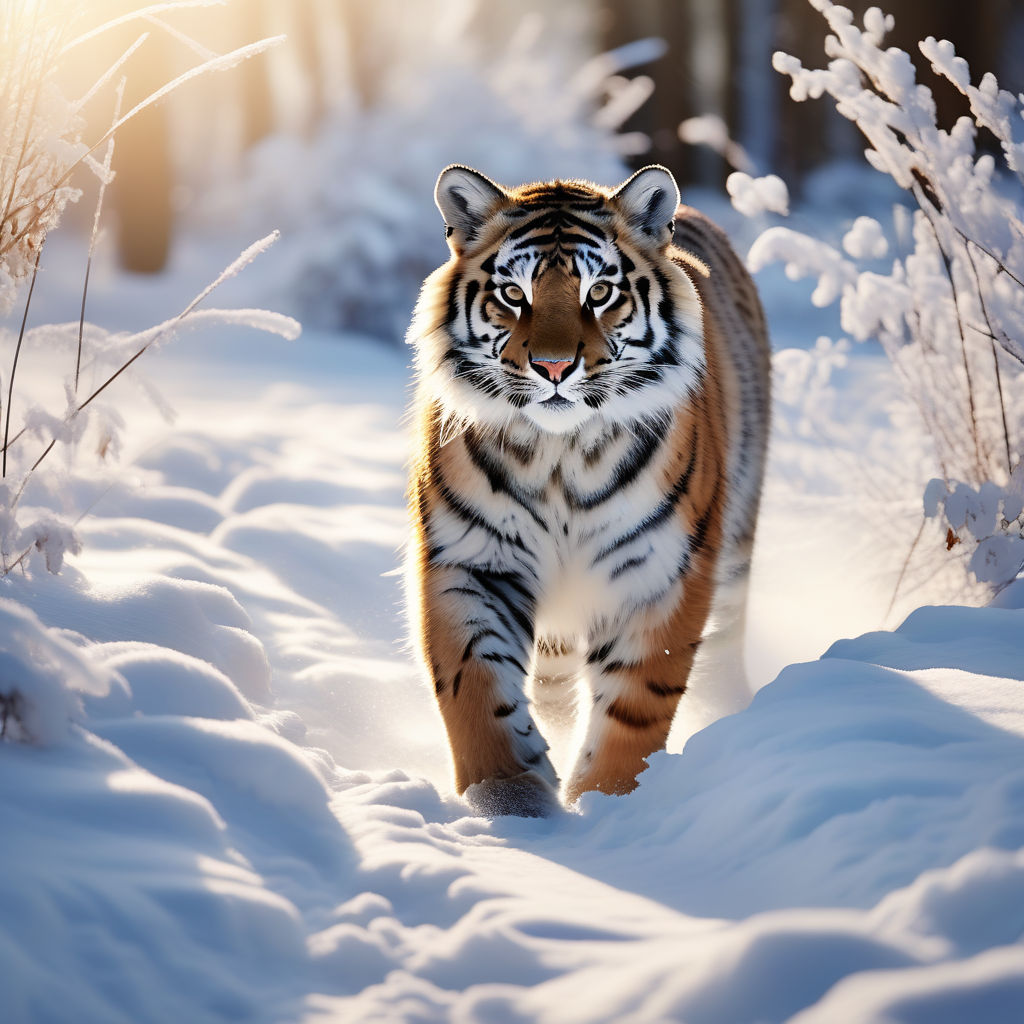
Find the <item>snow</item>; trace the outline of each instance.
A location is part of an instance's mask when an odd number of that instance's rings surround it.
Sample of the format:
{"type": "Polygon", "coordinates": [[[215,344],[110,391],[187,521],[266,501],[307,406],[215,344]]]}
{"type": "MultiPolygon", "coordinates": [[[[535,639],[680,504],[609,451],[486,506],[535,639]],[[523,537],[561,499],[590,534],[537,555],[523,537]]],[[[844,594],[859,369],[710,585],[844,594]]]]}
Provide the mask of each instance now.
{"type": "Polygon", "coordinates": [[[0,604],[0,620],[3,624],[0,636],[0,699],[5,731],[14,737],[46,746],[59,743],[67,730],[67,722],[81,715],[80,693],[104,693],[110,684],[103,674],[82,663],[73,645],[58,638],[52,639],[37,618],[13,601],[4,599],[0,604]]]}
{"type": "MultiPolygon", "coordinates": [[[[823,340],[801,285],[767,273],[760,280],[779,353],[779,413],[754,572],[747,663],[758,693],[746,711],[719,718],[713,700],[689,709],[630,797],[586,794],[579,806],[543,820],[477,817],[451,791],[443,726],[405,642],[400,579],[408,352],[351,334],[309,331],[293,343],[218,322],[203,325],[138,361],[177,412],[168,424],[143,389],[125,380],[116,408],[127,424],[121,470],[84,460],[64,467],[63,495],[33,494],[38,511],[76,517],[82,548],[52,577],[36,551],[0,584],[0,697],[18,696],[0,752],[0,981],[6,1021],[427,1021],[948,1022],[1017,1020],[1024,993],[1024,600],[1012,588],[992,607],[922,606],[922,591],[901,597],[893,630],[880,629],[900,563],[920,520],[919,475],[875,495],[850,474],[852,456],[897,467],[884,439],[892,376],[880,355],[823,340]]],[[[132,331],[178,307],[226,260],[199,236],[182,240],[171,275],[153,281],[116,274],[98,251],[90,317],[132,331]]],[[[54,238],[53,275],[40,285],[40,308],[72,320],[78,282],[54,238]]],[[[837,231],[870,248],[878,239],[849,217],[837,231]]],[[[260,283],[228,282],[247,305],[260,283]]],[[[688,196],[726,220],[725,201],[688,196]]],[[[895,442],[909,459],[917,443],[909,432],[895,442]]],[[[46,370],[26,355],[25,382],[46,370]]]]}
{"type": "Polygon", "coordinates": [[[861,216],[856,219],[852,227],[843,237],[842,244],[845,251],[856,259],[878,259],[884,257],[888,251],[888,244],[881,227],[877,221],[869,217],[861,216]]]}
{"type": "Polygon", "coordinates": [[[786,186],[782,179],[773,173],[762,177],[754,177],[742,171],[736,171],[730,174],[726,182],[727,190],[734,206],[739,212],[752,217],[765,212],[772,212],[784,215],[788,213],[789,198],[786,186]]]}

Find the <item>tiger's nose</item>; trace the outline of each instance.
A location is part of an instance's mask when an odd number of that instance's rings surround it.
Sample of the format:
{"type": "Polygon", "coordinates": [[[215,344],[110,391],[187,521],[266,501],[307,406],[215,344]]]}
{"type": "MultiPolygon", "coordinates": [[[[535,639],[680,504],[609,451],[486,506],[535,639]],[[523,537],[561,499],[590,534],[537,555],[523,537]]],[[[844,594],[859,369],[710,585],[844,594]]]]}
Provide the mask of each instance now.
{"type": "Polygon", "coordinates": [[[532,356],[529,361],[531,366],[543,377],[554,383],[559,383],[567,368],[574,366],[574,360],[533,359],[532,356]]]}

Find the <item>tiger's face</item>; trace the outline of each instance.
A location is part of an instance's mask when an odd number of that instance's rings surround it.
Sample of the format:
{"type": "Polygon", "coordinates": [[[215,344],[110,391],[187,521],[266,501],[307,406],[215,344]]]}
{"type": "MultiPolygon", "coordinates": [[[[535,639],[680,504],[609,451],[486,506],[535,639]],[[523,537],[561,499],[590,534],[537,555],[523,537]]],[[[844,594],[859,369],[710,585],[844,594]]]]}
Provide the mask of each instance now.
{"type": "Polygon", "coordinates": [[[504,189],[469,168],[454,165],[441,173],[434,196],[446,222],[452,258],[426,281],[411,333],[420,346],[419,369],[435,381],[434,393],[451,417],[499,428],[523,416],[548,433],[569,434],[597,415],[612,420],[655,419],[695,388],[704,367],[700,306],[693,283],[668,255],[679,191],[670,173],[662,167],[645,167],[615,191],[575,180],[504,189]]]}

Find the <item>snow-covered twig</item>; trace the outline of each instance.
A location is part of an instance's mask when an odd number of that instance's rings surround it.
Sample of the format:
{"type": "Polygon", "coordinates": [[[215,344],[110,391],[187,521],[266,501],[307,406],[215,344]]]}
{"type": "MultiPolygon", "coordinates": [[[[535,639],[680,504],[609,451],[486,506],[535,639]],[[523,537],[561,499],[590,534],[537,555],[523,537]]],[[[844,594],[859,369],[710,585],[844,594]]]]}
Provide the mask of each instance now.
{"type": "Polygon", "coordinates": [[[2,463],[2,471],[0,477],[6,478],[7,462],[7,454],[9,438],[11,410],[14,385],[18,363],[24,339],[26,325],[36,281],[43,248],[42,240],[37,250],[29,287],[14,354],[8,382],[8,389],[4,423],[2,463]]]}
{"type": "MultiPolygon", "coordinates": [[[[919,46],[935,71],[967,96],[972,114],[947,128],[939,126],[932,92],[918,81],[910,55],[883,42],[895,22],[877,8],[868,9],[859,28],[850,11],[828,0],[809,0],[828,22],[827,68],[807,69],[793,56],[776,52],[772,65],[792,78],[791,97],[798,102],[829,93],[841,115],[854,122],[870,145],[864,154],[874,168],[890,176],[914,203],[912,248],[892,260],[888,274],[879,266],[888,246],[880,224],[863,216],[843,241],[846,256],[822,241],[785,228],[771,227],[752,246],[748,260],[753,270],[781,259],[789,277],[814,276],[819,281],[811,301],[820,306],[839,300],[842,329],[858,340],[878,339],[932,437],[942,486],[929,485],[925,513],[945,516],[949,543],[976,579],[995,586],[1021,571],[1021,523],[1014,511],[1024,436],[1024,269],[1024,100],[1001,90],[991,73],[974,86],[966,62],[957,57],[952,43],[928,37],[919,46]],[[1001,145],[1001,157],[977,153],[975,143],[979,127],[989,128],[1001,145]],[[960,515],[968,494],[981,515],[960,515]]],[[[739,179],[733,192],[736,207],[752,206],[767,186],[739,179]]]]}
{"type": "MultiPolygon", "coordinates": [[[[266,251],[280,235],[275,231],[250,246],[207,286],[176,316],[131,337],[140,347],[105,379],[88,397],[70,408],[64,419],[64,427],[68,426],[97,398],[157,342],[166,338],[185,320],[192,317],[200,321],[215,320],[222,323],[240,323],[276,334],[293,341],[300,333],[301,327],[293,318],[264,310],[212,310],[207,312],[214,315],[204,318],[195,312],[196,306],[223,282],[234,276],[260,254],[266,251]]],[[[11,503],[15,508],[31,476],[62,437],[59,433],[48,444],[26,473],[11,503]]],[[[5,442],[4,453],[5,459],[9,442],[5,442]]]]}
{"type": "MultiPolygon", "coordinates": [[[[115,139],[113,134],[108,141],[102,169],[90,238],[82,294],[75,368],[74,389],[77,394],[80,379],[82,348],[89,280],[99,227],[106,188],[112,177],[111,165],[113,156],[115,139]]],[[[115,107],[113,120],[116,124],[119,119],[126,81],[122,78],[116,93],[115,107]]],[[[7,449],[7,438],[5,433],[4,450],[5,457],[7,449]]]]}
{"type": "MultiPolygon", "coordinates": [[[[117,92],[111,126],[89,147],[81,142],[80,107],[113,78],[146,38],[143,33],[96,80],[77,104],[66,101],[55,85],[55,74],[61,57],[119,24],[141,17],[163,26],[155,15],[186,6],[208,6],[212,0],[186,0],[155,5],[111,21],[68,42],[74,10],[56,0],[37,0],[32,4],[17,3],[0,9],[0,102],[12,113],[0,125],[0,314],[10,308],[20,281],[29,277],[28,295],[17,338],[0,330],[0,341],[12,343],[13,353],[3,417],[0,494],[0,575],[6,575],[36,548],[43,553],[48,571],[59,572],[65,553],[80,548],[73,525],[48,514],[32,521],[20,506],[24,491],[54,448],[63,444],[74,454],[101,395],[153,346],[185,328],[214,323],[240,324],[294,338],[300,330],[295,320],[262,310],[196,310],[215,288],[243,268],[277,239],[276,231],[248,248],[176,316],[142,332],[126,336],[112,334],[86,322],[86,301],[106,187],[113,177],[111,164],[116,133],[124,124],[186,82],[209,71],[225,70],[281,41],[277,36],[218,55],[196,44],[189,47],[203,55],[203,62],[173,79],[122,114],[123,81],[117,92]],[[75,323],[26,329],[44,241],[68,202],[79,196],[68,184],[72,171],[85,164],[100,181],[88,248],[79,318],[75,323]],[[57,414],[32,401],[27,402],[22,425],[12,435],[12,413],[19,359],[29,339],[51,348],[68,345],[75,369],[64,383],[65,409],[57,414]],[[24,435],[38,436],[45,446],[30,464],[24,457],[24,435]],[[99,381],[85,398],[78,397],[85,372],[99,381]],[[16,488],[6,482],[10,462],[21,483],[16,488]],[[91,155],[105,145],[102,161],[91,155]]],[[[121,429],[116,412],[105,410],[98,452],[116,451],[116,438],[106,434],[121,429]]],[[[43,486],[52,486],[53,474],[42,472],[43,486]]]]}

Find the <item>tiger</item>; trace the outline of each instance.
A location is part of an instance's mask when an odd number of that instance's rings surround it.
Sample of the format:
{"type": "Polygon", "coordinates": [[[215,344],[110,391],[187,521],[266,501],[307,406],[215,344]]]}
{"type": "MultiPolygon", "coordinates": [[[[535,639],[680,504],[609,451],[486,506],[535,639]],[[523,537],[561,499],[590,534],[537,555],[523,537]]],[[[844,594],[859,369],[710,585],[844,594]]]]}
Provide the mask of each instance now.
{"type": "Polygon", "coordinates": [[[408,493],[411,526],[406,569],[406,597],[414,640],[447,731],[457,791],[484,815],[547,816],[590,791],[621,795],[632,791],[651,754],[663,748],[701,643],[718,642],[732,673],[742,675],[741,639],[769,428],[770,342],[756,287],[722,231],[697,210],[683,205],[673,175],[661,165],[644,166],[615,189],[573,179],[505,187],[466,165],[452,164],[438,176],[434,197],[445,223],[450,259],[425,279],[406,339],[414,348],[413,448],[408,493]],[[533,712],[555,728],[576,728],[578,752],[563,786],[533,712]]]}

